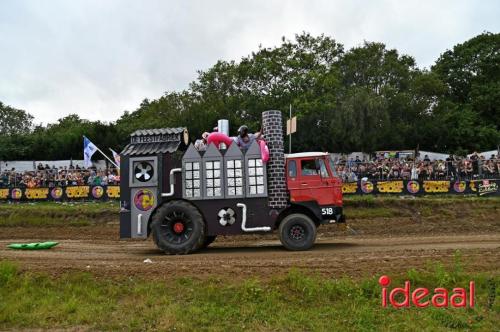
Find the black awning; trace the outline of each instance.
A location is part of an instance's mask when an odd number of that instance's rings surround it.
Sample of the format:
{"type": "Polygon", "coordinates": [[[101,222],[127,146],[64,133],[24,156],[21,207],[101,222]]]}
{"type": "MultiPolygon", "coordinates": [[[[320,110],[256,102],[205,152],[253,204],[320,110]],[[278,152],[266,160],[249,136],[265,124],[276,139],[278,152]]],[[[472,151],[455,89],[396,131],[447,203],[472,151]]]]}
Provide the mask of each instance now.
{"type": "Polygon", "coordinates": [[[172,153],[176,151],[179,147],[181,142],[159,142],[155,143],[128,144],[123,150],[121,154],[127,156],[144,155],[148,155],[160,153],[172,153]]]}
{"type": "Polygon", "coordinates": [[[186,142],[188,137],[186,128],[178,127],[180,128],[170,128],[148,129],[137,130],[130,135],[130,143],[122,150],[121,155],[128,156],[151,155],[162,153],[173,153],[179,149],[183,150],[186,146],[186,142]]]}

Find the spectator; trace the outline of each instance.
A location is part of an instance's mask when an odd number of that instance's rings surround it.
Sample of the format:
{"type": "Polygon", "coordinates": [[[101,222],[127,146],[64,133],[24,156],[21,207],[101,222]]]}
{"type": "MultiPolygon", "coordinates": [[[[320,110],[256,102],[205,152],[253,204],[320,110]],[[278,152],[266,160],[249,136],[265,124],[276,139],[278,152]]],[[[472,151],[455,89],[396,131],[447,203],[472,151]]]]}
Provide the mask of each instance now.
{"type": "Polygon", "coordinates": [[[426,154],[423,160],[419,161],[414,161],[411,157],[401,158],[396,158],[385,156],[380,154],[374,157],[372,161],[359,163],[359,158],[357,155],[355,161],[352,157],[347,162],[344,156],[336,157],[336,172],[346,181],[352,180],[354,178],[365,178],[375,180],[392,180],[397,179],[408,180],[412,179],[431,180],[457,179],[464,180],[470,180],[478,178],[500,178],[500,159],[493,156],[488,160],[476,153],[478,164],[478,169],[474,169],[474,158],[460,158],[450,155],[444,160],[439,159],[432,161],[426,154]]]}
{"type": "Polygon", "coordinates": [[[447,157],[446,160],[446,166],[447,176],[451,177],[455,177],[456,175],[454,164],[453,164],[455,160],[453,155],[449,155],[448,159],[447,157]]]}

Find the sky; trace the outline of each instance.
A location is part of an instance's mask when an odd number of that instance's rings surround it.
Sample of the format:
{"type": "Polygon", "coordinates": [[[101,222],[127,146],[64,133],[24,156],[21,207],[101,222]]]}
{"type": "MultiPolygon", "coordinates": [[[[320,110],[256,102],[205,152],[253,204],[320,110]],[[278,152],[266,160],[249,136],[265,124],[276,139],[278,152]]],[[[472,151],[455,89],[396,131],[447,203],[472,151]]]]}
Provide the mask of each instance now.
{"type": "Polygon", "coordinates": [[[130,0],[0,0],[0,101],[13,107],[26,110],[35,117],[35,123],[47,124],[74,112],[89,120],[115,121],[127,110],[134,111],[144,98],[157,99],[167,91],[179,91],[188,88],[190,82],[196,79],[198,70],[208,69],[218,60],[238,60],[259,48],[280,45],[282,36],[292,40],[294,35],[305,31],[315,35],[325,34],[344,44],[346,49],[360,45],[365,41],[383,42],[389,47],[414,57],[421,68],[429,68],[444,51],[485,31],[500,33],[500,0],[471,1],[426,1],[356,1],[320,0],[296,1],[258,0],[254,1],[216,0],[206,1],[130,0]]]}

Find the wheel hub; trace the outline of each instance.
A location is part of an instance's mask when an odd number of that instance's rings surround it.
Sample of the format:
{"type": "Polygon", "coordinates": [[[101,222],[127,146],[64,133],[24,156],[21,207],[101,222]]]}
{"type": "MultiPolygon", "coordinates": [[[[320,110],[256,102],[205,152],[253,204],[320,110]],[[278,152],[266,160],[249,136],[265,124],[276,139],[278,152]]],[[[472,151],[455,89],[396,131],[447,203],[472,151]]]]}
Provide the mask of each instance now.
{"type": "Polygon", "coordinates": [[[290,237],[295,240],[300,240],[304,238],[305,234],[305,230],[302,226],[298,225],[295,225],[291,227],[290,232],[290,237]]]}
{"type": "Polygon", "coordinates": [[[185,227],[184,228],[184,224],[181,222],[176,222],[175,224],[174,222],[173,229],[176,234],[179,234],[183,232],[185,227]]]}

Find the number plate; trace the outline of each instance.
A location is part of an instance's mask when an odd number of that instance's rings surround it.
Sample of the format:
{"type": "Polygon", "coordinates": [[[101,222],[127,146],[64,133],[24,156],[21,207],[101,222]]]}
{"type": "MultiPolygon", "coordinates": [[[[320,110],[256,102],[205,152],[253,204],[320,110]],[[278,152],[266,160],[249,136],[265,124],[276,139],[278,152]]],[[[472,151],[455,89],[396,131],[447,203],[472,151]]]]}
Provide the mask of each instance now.
{"type": "Polygon", "coordinates": [[[335,215],[335,210],[331,207],[324,207],[326,208],[321,208],[321,214],[324,216],[331,216],[335,215]]]}

